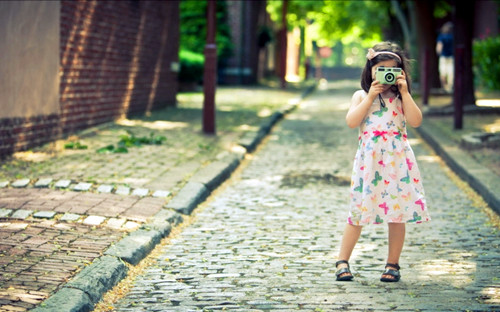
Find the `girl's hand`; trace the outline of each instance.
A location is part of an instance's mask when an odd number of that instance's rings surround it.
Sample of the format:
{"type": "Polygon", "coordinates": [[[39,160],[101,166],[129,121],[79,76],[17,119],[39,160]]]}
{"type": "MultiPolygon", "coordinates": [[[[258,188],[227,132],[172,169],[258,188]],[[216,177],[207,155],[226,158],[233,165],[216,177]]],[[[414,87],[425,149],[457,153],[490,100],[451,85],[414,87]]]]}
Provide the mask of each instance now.
{"type": "Polygon", "coordinates": [[[374,98],[375,97],[386,90],[384,85],[379,83],[379,81],[375,80],[371,83],[371,85],[368,94],[370,96],[374,98]]]}
{"type": "Polygon", "coordinates": [[[402,71],[401,75],[397,76],[396,81],[396,83],[398,87],[400,93],[404,93],[408,92],[408,87],[405,73],[402,71]]]}

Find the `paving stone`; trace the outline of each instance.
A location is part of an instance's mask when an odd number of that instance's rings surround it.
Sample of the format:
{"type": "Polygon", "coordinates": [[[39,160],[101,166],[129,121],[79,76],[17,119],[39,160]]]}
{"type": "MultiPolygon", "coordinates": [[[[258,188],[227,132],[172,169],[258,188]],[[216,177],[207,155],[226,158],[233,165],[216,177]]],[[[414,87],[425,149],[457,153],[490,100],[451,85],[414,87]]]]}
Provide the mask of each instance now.
{"type": "Polygon", "coordinates": [[[11,209],[0,208],[0,217],[7,217],[11,214],[13,210],[11,209]]]}
{"type": "Polygon", "coordinates": [[[335,282],[335,262],[348,215],[349,185],[327,177],[350,175],[357,146],[358,130],[345,127],[345,114],[354,90],[316,91],[315,96],[275,127],[263,146],[258,149],[241,173],[197,211],[195,221],[159,250],[155,264],[138,276],[130,293],[115,304],[115,311],[207,311],[211,309],[238,311],[465,311],[500,311],[500,277],[496,263],[500,257],[500,234],[482,211],[447,175],[447,170],[420,140],[410,135],[424,181],[432,222],[408,225],[403,253],[400,260],[402,279],[399,283],[381,283],[380,278],[387,256],[387,225],[365,226],[350,261],[355,278],[351,283],[335,282]]]}
{"type": "Polygon", "coordinates": [[[100,216],[88,216],[88,217],[84,219],[83,224],[91,225],[95,225],[94,226],[102,224],[105,220],[107,218],[100,216]]]}
{"type": "Polygon", "coordinates": [[[68,188],[72,182],[71,180],[63,179],[62,180],[58,180],[54,185],[55,188],[68,188]]]}
{"type": "Polygon", "coordinates": [[[39,179],[34,185],[34,187],[39,188],[45,188],[49,187],[53,180],[52,178],[41,178],[43,179],[39,179]]]}
{"type": "Polygon", "coordinates": [[[100,185],[97,189],[97,192],[100,193],[111,193],[113,191],[114,187],[113,185],[109,185],[104,184],[100,185]]]}
{"type": "Polygon", "coordinates": [[[106,226],[111,227],[109,228],[119,229],[124,225],[127,220],[123,218],[109,218],[106,223],[106,226]]]}
{"type": "Polygon", "coordinates": [[[115,194],[122,195],[129,195],[130,193],[130,188],[128,187],[122,186],[118,186],[115,192],[115,194]]]}
{"type": "Polygon", "coordinates": [[[148,189],[142,188],[136,188],[138,189],[134,189],[132,193],[133,196],[138,196],[143,197],[148,195],[149,191],[148,189]]]}
{"type": "Polygon", "coordinates": [[[123,228],[126,230],[132,230],[136,229],[140,227],[140,224],[136,222],[132,221],[128,221],[124,224],[123,228]]]}
{"type": "Polygon", "coordinates": [[[34,218],[48,219],[52,219],[56,214],[56,212],[52,211],[37,211],[39,212],[35,212],[33,215],[34,218]]]}
{"type": "Polygon", "coordinates": [[[11,217],[13,218],[20,219],[26,219],[34,213],[32,212],[34,211],[30,210],[19,209],[15,211],[14,212],[11,217]]]}
{"type": "Polygon", "coordinates": [[[26,187],[30,183],[30,179],[19,179],[15,181],[10,185],[13,187],[18,188],[22,188],[26,187]]]}
{"type": "Polygon", "coordinates": [[[68,221],[73,222],[78,220],[82,217],[81,216],[80,214],[69,213],[65,213],[61,218],[60,220],[63,221],[68,221]]]}
{"type": "Polygon", "coordinates": [[[73,190],[76,191],[82,191],[80,192],[89,191],[91,189],[92,185],[92,183],[89,183],[81,182],[79,183],[73,187],[73,190]]]}
{"type": "Polygon", "coordinates": [[[170,196],[171,193],[169,191],[161,190],[157,190],[151,195],[154,197],[162,198],[166,198],[166,197],[170,196]]]}

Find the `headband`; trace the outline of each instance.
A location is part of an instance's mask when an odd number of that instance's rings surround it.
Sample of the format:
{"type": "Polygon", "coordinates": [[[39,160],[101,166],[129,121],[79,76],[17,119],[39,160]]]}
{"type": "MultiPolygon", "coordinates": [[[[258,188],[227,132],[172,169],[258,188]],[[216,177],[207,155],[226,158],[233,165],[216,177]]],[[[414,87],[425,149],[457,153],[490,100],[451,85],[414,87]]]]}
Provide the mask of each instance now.
{"type": "Polygon", "coordinates": [[[369,51],[368,52],[366,56],[368,60],[371,60],[377,56],[381,54],[388,54],[396,57],[401,62],[402,62],[401,57],[395,53],[387,51],[381,51],[377,52],[371,48],[367,50],[369,51]]]}

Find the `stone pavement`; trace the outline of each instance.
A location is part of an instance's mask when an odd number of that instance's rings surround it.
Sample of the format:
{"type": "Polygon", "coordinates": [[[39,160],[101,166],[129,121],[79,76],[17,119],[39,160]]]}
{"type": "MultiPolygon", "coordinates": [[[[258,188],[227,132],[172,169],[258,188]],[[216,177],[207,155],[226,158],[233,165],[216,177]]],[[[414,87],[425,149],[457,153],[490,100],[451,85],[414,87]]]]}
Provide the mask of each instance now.
{"type": "Polygon", "coordinates": [[[350,86],[331,84],[329,89],[317,91],[276,127],[264,144],[253,156],[245,168],[209,201],[195,210],[195,221],[157,252],[156,262],[135,279],[135,285],[127,295],[116,303],[106,303],[102,310],[131,311],[271,311],[500,311],[500,258],[498,222],[496,215],[444,163],[412,130],[410,138],[422,172],[432,221],[417,225],[408,225],[406,243],[401,259],[402,279],[399,283],[387,284],[379,281],[387,253],[387,228],[373,225],[365,228],[351,260],[355,281],[348,283],[335,281],[335,260],[347,214],[349,177],[358,134],[345,126],[344,118],[353,90],[350,86]]]}
{"type": "Polygon", "coordinates": [[[200,133],[202,97],[197,94],[179,94],[179,107],[153,112],[151,116],[132,118],[90,129],[66,141],[59,141],[0,162],[0,311],[24,311],[37,306],[55,310],[43,300],[62,297],[76,309],[91,309],[105,291],[126,275],[127,267],[119,259],[134,265],[148,253],[159,240],[170,232],[170,228],[181,220],[179,213],[167,207],[177,203],[180,212],[183,204],[193,206],[211,191],[214,181],[227,178],[229,169],[234,169],[247,149],[253,148],[269,128],[284,113],[272,114],[283,109],[291,109],[306,89],[302,87],[285,91],[268,88],[251,88],[220,88],[217,93],[218,109],[217,116],[218,136],[207,136],[200,133]],[[97,149],[117,143],[121,137],[132,134],[137,137],[164,136],[167,140],[161,145],[144,145],[140,147],[130,147],[127,154],[96,154],[97,149]],[[201,197],[193,198],[191,194],[182,195],[191,177],[195,186],[205,190],[201,197]],[[61,147],[69,141],[85,145],[88,149],[68,150],[61,147]],[[58,295],[70,293],[70,299],[58,295]],[[109,277],[108,272],[117,272],[109,277]]]}
{"type": "MultiPolygon", "coordinates": [[[[443,124],[448,125],[447,131],[453,127],[445,122],[444,123],[442,118],[434,118],[426,115],[422,126],[417,129],[419,133],[433,148],[453,170],[477,192],[481,195],[490,206],[500,215],[500,192],[498,192],[498,187],[500,179],[500,160],[499,147],[491,148],[468,147],[464,142],[456,142],[456,133],[450,138],[443,129],[443,124]]],[[[500,127],[500,120],[498,117],[494,122],[490,122],[500,115],[500,111],[498,108],[486,118],[481,116],[465,116],[466,121],[474,118],[483,122],[482,126],[485,127],[491,126],[500,127]]],[[[485,133],[484,128],[480,133],[485,133]]]]}

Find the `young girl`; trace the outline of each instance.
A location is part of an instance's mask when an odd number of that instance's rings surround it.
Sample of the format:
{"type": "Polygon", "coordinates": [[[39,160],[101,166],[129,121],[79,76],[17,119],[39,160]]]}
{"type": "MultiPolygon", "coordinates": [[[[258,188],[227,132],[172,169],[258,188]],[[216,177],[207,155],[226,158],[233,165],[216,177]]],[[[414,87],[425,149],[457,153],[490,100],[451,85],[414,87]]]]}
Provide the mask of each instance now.
{"type": "Polygon", "coordinates": [[[430,220],[427,210],[421,178],[414,154],[407,139],[406,124],[417,128],[421,123],[423,115],[411,96],[408,74],[408,62],[398,45],[390,42],[382,42],[368,50],[366,65],[361,76],[361,90],[354,93],[346,118],[347,125],[352,128],[359,127],[359,143],[354,162],[350,194],[351,194],[350,210],[338,258],[336,275],[339,282],[353,280],[348,261],[361,233],[362,226],[369,224],[388,224],[389,232],[389,248],[387,262],[381,281],[388,282],[397,282],[400,278],[399,258],[403,247],[405,235],[405,223],[419,223],[430,220]],[[391,68],[401,68],[401,74],[398,74],[394,85],[384,84],[374,79],[378,67],[391,68]]]}

